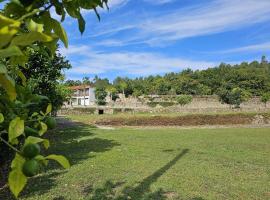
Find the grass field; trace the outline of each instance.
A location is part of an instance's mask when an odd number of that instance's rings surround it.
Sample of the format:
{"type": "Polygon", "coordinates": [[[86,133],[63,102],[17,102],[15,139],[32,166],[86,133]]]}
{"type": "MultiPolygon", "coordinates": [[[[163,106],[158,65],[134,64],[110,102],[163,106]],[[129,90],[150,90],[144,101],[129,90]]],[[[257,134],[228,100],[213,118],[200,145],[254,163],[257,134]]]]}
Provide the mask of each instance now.
{"type": "MultiPolygon", "coordinates": [[[[73,166],[68,170],[55,169],[55,165],[51,165],[51,170],[36,177],[31,180],[21,198],[29,200],[65,200],[69,199],[76,200],[118,200],[131,199],[135,200],[148,199],[183,199],[188,200],[221,199],[270,199],[270,129],[265,128],[247,129],[243,128],[211,129],[188,129],[166,128],[153,129],[119,128],[111,130],[93,128],[88,125],[81,124],[76,126],[64,129],[54,133],[54,140],[50,151],[65,154],[70,160],[73,166]]],[[[9,199],[2,192],[0,199],[9,199]]]]}

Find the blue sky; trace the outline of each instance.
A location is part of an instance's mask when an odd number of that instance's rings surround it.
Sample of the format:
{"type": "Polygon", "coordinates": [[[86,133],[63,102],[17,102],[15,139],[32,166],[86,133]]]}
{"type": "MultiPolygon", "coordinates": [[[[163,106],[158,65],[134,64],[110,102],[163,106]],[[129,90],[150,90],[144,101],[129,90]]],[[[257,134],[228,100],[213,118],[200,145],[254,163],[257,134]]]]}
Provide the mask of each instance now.
{"type": "Polygon", "coordinates": [[[69,37],[69,49],[61,48],[61,52],[71,61],[73,68],[65,73],[68,79],[80,79],[84,76],[92,77],[97,74],[102,77],[106,77],[111,80],[117,76],[139,77],[154,74],[163,74],[167,72],[178,72],[186,68],[203,69],[216,66],[221,62],[232,63],[238,63],[245,61],[260,60],[262,55],[270,56],[270,0],[154,0],[109,0],[110,11],[100,10],[101,19],[100,23],[93,12],[83,12],[87,23],[85,33],[81,36],[78,30],[76,21],[68,17],[64,24],[69,37]]]}

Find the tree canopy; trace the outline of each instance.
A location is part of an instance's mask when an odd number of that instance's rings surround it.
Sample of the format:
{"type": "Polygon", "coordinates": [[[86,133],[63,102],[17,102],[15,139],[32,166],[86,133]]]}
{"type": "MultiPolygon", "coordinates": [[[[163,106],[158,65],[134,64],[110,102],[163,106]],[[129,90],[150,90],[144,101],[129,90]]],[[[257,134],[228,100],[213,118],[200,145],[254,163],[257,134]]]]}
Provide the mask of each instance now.
{"type": "MultiPolygon", "coordinates": [[[[162,76],[159,75],[155,76],[151,75],[146,77],[140,77],[132,79],[127,77],[117,77],[110,83],[104,79],[107,85],[112,85],[116,89],[118,93],[123,93],[127,96],[131,95],[135,96],[156,94],[161,95],[179,95],[183,94],[188,95],[220,95],[225,92],[231,92],[233,89],[238,88],[249,93],[254,96],[259,96],[270,91],[270,66],[265,57],[262,57],[262,62],[255,61],[248,63],[244,62],[240,64],[233,65],[222,63],[216,67],[203,70],[195,70],[187,69],[177,73],[168,73],[162,76]]],[[[82,83],[79,81],[70,81],[70,80],[65,83],[80,84],[82,83]]]]}

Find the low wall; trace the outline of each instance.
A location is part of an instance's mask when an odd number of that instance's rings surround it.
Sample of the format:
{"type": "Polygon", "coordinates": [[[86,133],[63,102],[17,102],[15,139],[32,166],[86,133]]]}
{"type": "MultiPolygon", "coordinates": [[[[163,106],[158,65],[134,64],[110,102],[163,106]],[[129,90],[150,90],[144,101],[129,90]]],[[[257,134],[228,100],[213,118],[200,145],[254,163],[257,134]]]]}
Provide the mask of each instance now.
{"type": "Polygon", "coordinates": [[[151,102],[156,102],[157,105],[155,107],[151,107],[146,103],[150,102],[148,98],[141,99],[131,98],[127,98],[121,101],[114,102],[110,102],[107,106],[95,106],[89,107],[85,106],[75,107],[64,107],[60,110],[58,114],[79,114],[83,113],[88,114],[99,114],[100,109],[105,114],[114,114],[123,112],[134,113],[142,112],[143,113],[201,113],[199,114],[208,113],[235,112],[270,112],[270,103],[265,104],[261,102],[259,97],[255,97],[244,103],[239,106],[241,107],[236,109],[227,104],[221,104],[217,96],[195,96],[190,104],[183,106],[176,104],[173,105],[169,104],[164,104],[164,99],[170,98],[169,96],[163,97],[157,96],[151,99],[151,102]],[[158,102],[163,102],[160,106],[158,102]]]}

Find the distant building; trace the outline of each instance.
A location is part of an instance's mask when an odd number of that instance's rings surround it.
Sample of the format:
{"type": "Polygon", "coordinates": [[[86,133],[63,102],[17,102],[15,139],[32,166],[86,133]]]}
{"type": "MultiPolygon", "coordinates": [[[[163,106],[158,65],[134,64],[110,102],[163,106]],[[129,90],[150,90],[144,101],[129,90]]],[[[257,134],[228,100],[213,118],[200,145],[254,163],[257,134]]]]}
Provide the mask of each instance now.
{"type": "Polygon", "coordinates": [[[88,106],[95,105],[96,98],[95,97],[95,88],[89,85],[81,85],[77,86],[71,86],[70,88],[73,92],[72,96],[69,103],[68,104],[72,106],[88,106]]]}

